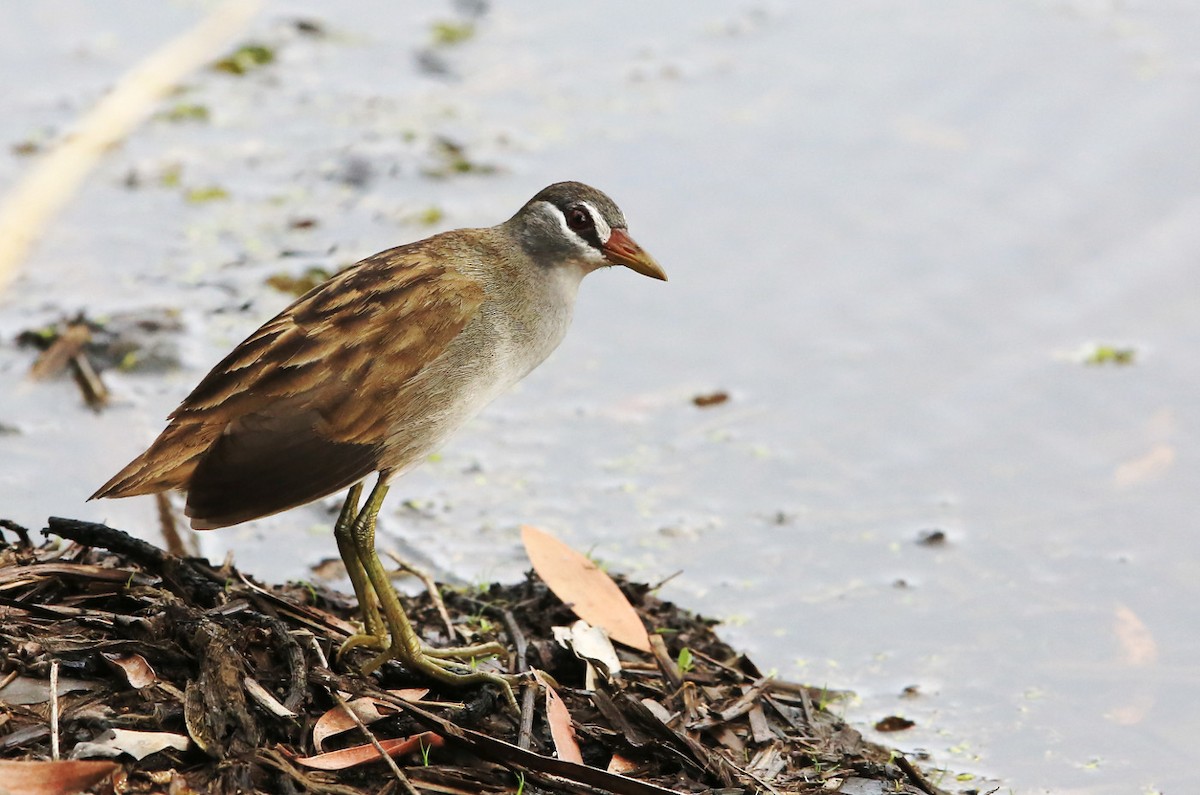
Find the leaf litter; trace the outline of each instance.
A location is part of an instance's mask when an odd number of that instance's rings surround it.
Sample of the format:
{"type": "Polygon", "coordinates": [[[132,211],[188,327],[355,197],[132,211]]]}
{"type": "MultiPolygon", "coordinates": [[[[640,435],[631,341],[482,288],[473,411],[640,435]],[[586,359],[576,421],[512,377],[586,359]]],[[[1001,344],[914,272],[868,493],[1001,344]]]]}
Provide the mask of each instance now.
{"type": "MultiPolygon", "coordinates": [[[[588,561],[590,587],[557,596],[563,571],[543,558],[523,582],[467,592],[445,588],[444,603],[457,633],[475,641],[499,640],[522,655],[478,664],[530,672],[521,686],[522,715],[511,714],[493,688],[434,689],[391,662],[368,678],[357,671],[368,653],[356,651],[338,663],[335,652],[352,628],[353,604],[339,593],[310,585],[269,586],[255,583],[231,566],[178,557],[105,525],[51,517],[43,546],[27,544],[9,521],[0,526],[18,533],[17,543],[0,542],[0,783],[11,792],[255,792],[384,793],[412,791],[396,785],[403,776],[416,792],[461,793],[779,793],[880,792],[937,795],[940,791],[901,753],[869,742],[826,708],[829,692],[772,678],[717,638],[710,621],[658,599],[649,586],[611,578],[588,561]],[[629,631],[628,612],[635,616],[646,640],[614,646],[604,640],[629,631]],[[60,669],[59,693],[52,706],[48,682],[52,666],[60,669]],[[22,791],[17,782],[50,782],[22,791]],[[390,773],[380,751],[396,758],[390,773]],[[604,616],[627,613],[612,626],[604,616]],[[9,686],[26,694],[11,700],[9,686]],[[64,759],[50,759],[57,744],[64,759]]],[[[415,627],[429,644],[449,643],[436,603],[426,594],[405,601],[415,627]]]]}

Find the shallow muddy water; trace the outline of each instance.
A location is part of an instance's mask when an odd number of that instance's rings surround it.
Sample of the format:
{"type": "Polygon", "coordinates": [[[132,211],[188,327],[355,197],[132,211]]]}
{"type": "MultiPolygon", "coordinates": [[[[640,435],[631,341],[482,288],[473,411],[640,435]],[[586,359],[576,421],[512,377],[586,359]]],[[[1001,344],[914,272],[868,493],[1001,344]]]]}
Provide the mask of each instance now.
{"type": "MultiPolygon", "coordinates": [[[[245,38],[274,46],[277,61],[240,77],[205,71],[103,162],[1,296],[0,514],[38,528],[48,513],[103,520],[154,537],[153,501],[82,502],[161,429],[161,419],[222,354],[291,299],[264,284],[268,276],[340,267],[377,250],[452,227],[498,223],[547,182],[577,178],[607,190],[624,208],[633,234],[669,271],[665,286],[625,272],[598,272],[584,283],[572,333],[551,360],[392,490],[380,541],[444,577],[470,582],[521,576],[520,522],[539,525],[641,580],[666,579],[665,595],[727,622],[722,635],[783,676],[858,692],[847,715],[862,726],[901,713],[918,726],[879,738],[951,770],[942,786],[1007,792],[1142,793],[1186,791],[1200,718],[1200,568],[1194,515],[1200,381],[1200,187],[1200,11],[1172,3],[1012,2],[986,4],[712,2],[588,5],[505,3],[478,15],[472,5],[270,2],[245,38]],[[33,354],[12,342],[18,333],[82,311],[95,318],[145,311],[176,313],[185,330],[152,335],[171,367],[105,373],[117,403],[97,416],[68,381],[24,382],[33,354]],[[1094,345],[1133,349],[1132,363],[1086,363],[1094,345]],[[692,398],[719,391],[730,400],[701,409],[692,398]],[[323,35],[297,30],[295,19],[319,22],[323,35]],[[208,120],[189,118],[185,106],[204,106],[208,120]]],[[[0,142],[37,144],[62,131],[138,59],[200,18],[199,3],[11,3],[0,36],[0,142]]],[[[200,538],[209,557],[235,550],[242,568],[268,579],[299,578],[336,551],[327,529],[336,500],[200,538]]],[[[34,160],[7,150],[0,158],[0,187],[14,184],[34,160]]]]}

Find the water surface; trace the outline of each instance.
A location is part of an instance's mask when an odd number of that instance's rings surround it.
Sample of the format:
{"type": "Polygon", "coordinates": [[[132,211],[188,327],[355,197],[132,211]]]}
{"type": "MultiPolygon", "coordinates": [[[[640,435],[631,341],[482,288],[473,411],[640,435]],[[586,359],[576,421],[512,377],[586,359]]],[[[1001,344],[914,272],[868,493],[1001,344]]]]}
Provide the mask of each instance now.
{"type": "MultiPolygon", "coordinates": [[[[3,296],[0,409],[4,514],[35,527],[50,513],[100,519],[153,536],[154,509],[149,499],[83,504],[84,497],[154,437],[164,416],[219,356],[290,299],[262,284],[273,273],[340,267],[377,250],[446,228],[499,222],[547,182],[576,178],[606,189],[624,208],[635,236],[670,272],[666,286],[623,272],[596,273],[584,284],[572,334],[550,361],[461,433],[441,455],[394,487],[380,541],[444,576],[470,582],[520,576],[519,523],[535,523],[648,582],[671,576],[666,595],[727,622],[723,635],[782,676],[858,691],[847,715],[864,727],[893,712],[916,719],[917,728],[882,738],[951,770],[995,778],[1016,792],[1183,792],[1200,694],[1194,494],[1198,463],[1200,184],[1200,12],[1179,4],[1118,5],[1078,2],[784,4],[713,2],[584,5],[505,3],[476,18],[465,5],[269,2],[252,35],[278,46],[278,63],[242,78],[198,73],[180,100],[208,107],[208,123],[151,121],[106,159],[3,296]],[[109,373],[119,404],[99,416],[86,411],[70,382],[21,383],[32,355],[10,344],[16,333],[82,310],[93,315],[178,308],[187,332],[166,336],[183,365],[165,373],[109,373]],[[1131,347],[1129,366],[1083,364],[1090,343],[1131,347]],[[428,176],[448,167],[442,138],[462,146],[475,172],[428,176]],[[475,25],[459,45],[432,44],[437,21],[475,25]],[[185,191],[216,185],[228,199],[188,203],[185,191]],[[702,410],[692,397],[726,389],[730,401],[702,410]],[[319,20],[325,37],[296,32],[295,18],[319,20]],[[946,534],[941,546],[917,543],[931,529],[946,534]]],[[[0,37],[1,137],[9,144],[59,133],[144,54],[200,17],[196,5],[63,2],[13,5],[0,37]]],[[[235,551],[243,567],[269,579],[300,577],[335,550],[327,530],[335,500],[201,538],[206,555],[235,551]]],[[[13,184],[31,160],[0,157],[0,184],[13,184]]]]}

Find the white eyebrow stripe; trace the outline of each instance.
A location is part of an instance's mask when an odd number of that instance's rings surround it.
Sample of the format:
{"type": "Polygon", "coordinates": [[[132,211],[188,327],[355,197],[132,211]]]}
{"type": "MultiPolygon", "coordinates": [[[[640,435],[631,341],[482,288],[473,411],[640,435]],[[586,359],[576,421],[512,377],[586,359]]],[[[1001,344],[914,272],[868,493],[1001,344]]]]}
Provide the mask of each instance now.
{"type": "Polygon", "coordinates": [[[564,239],[574,243],[578,255],[583,259],[594,264],[606,264],[606,259],[603,253],[594,247],[569,228],[562,210],[547,201],[540,201],[534,206],[542,213],[553,219],[559,226],[562,231],[564,239]]]}
{"type": "Polygon", "coordinates": [[[549,216],[555,220],[567,239],[578,237],[568,226],[563,212],[557,207],[549,202],[545,201],[540,201],[537,205],[539,210],[544,214],[549,216]]]}
{"type": "Polygon", "coordinates": [[[589,211],[593,220],[598,237],[602,245],[607,243],[611,235],[611,229],[602,216],[593,205],[585,201],[580,203],[582,203],[589,211]]]}

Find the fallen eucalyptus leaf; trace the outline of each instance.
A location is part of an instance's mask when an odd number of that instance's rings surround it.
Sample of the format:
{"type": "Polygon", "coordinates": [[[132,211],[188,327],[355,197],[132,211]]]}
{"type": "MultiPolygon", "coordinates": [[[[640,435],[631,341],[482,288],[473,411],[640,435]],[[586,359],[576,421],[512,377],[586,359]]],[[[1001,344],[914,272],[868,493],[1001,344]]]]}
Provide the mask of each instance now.
{"type": "Polygon", "coordinates": [[[168,732],[150,732],[111,728],[91,741],[78,743],[72,751],[71,758],[114,757],[126,754],[139,761],[146,757],[170,748],[185,752],[191,743],[187,736],[168,732]]]}
{"type": "MultiPolygon", "coordinates": [[[[309,768],[329,771],[340,770],[380,760],[380,755],[374,746],[370,743],[325,753],[312,757],[297,758],[293,760],[298,764],[309,768]]],[[[440,736],[432,732],[427,732],[405,738],[383,739],[379,740],[380,745],[389,756],[395,757],[422,751],[427,748],[440,747],[444,741],[440,736]]]]}
{"type": "Polygon", "coordinates": [[[559,759],[579,764],[583,763],[581,751],[575,736],[571,716],[568,709],[554,688],[540,672],[535,669],[534,676],[545,690],[546,702],[546,716],[556,753],[559,759]]]}
{"type": "Polygon", "coordinates": [[[158,682],[157,675],[146,659],[142,655],[134,653],[128,654],[102,653],[103,657],[111,664],[123,671],[130,685],[136,689],[140,689],[158,682]]]}
{"type": "MultiPolygon", "coordinates": [[[[18,676],[0,690],[0,704],[15,705],[25,705],[43,703],[50,700],[50,685],[48,680],[29,677],[18,676]]],[[[96,682],[59,676],[58,680],[57,693],[60,696],[70,692],[99,690],[103,686],[96,682]]]]}
{"type": "Polygon", "coordinates": [[[648,634],[639,616],[614,581],[591,560],[543,531],[525,524],[521,529],[523,543],[534,569],[555,595],[571,608],[575,614],[593,626],[603,628],[613,640],[644,652],[650,651],[648,634]]]}
{"type": "MultiPolygon", "coordinates": [[[[313,745],[318,751],[322,751],[324,740],[354,728],[358,725],[351,716],[347,714],[341,705],[336,705],[321,716],[313,727],[313,745]]],[[[383,718],[396,713],[398,709],[383,701],[370,697],[361,697],[348,702],[346,706],[354,712],[364,725],[369,725],[383,718]]],[[[390,691],[395,695],[410,701],[417,701],[429,693],[428,689],[414,688],[404,690],[390,691]]]]}
{"type": "Polygon", "coordinates": [[[61,760],[57,761],[0,761],[0,784],[5,795],[71,795],[91,788],[118,769],[118,765],[113,762],[61,760]]]}

